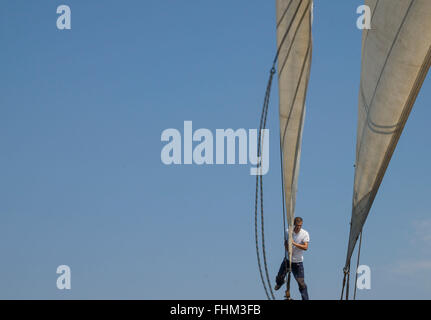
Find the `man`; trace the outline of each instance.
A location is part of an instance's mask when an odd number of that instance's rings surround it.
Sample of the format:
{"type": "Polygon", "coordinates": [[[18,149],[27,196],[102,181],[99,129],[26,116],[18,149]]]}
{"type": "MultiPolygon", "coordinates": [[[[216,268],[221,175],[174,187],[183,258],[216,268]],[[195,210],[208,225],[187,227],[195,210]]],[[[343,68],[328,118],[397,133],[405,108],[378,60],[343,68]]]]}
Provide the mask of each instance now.
{"type": "MultiPolygon", "coordinates": [[[[303,219],[300,217],[296,217],[294,220],[293,238],[292,247],[292,272],[298,284],[299,290],[301,294],[303,300],[309,300],[307,287],[304,281],[303,254],[304,251],[308,250],[308,244],[310,240],[308,232],[302,228],[303,223],[303,219]]],[[[282,263],[279,270],[278,274],[276,278],[276,283],[275,290],[279,290],[284,283],[285,276],[289,267],[289,261],[285,258],[282,263]]],[[[288,243],[285,239],[285,246],[287,253],[288,258],[288,243]]]]}

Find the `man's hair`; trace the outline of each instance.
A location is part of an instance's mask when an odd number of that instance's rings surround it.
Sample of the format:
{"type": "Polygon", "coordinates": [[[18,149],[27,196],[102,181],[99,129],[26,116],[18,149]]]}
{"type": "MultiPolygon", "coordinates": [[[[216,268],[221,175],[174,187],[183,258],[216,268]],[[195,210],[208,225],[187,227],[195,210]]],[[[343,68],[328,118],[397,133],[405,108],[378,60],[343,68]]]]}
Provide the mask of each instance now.
{"type": "Polygon", "coordinates": [[[294,225],[295,225],[300,222],[303,222],[303,219],[300,217],[296,217],[294,220],[294,225]]]}

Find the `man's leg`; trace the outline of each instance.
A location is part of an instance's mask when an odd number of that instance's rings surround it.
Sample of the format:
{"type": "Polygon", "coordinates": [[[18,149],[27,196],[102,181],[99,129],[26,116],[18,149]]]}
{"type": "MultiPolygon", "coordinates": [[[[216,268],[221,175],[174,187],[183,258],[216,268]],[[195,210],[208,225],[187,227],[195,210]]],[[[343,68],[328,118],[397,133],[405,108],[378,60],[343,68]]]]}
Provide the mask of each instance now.
{"type": "Polygon", "coordinates": [[[282,286],[284,284],[284,280],[287,272],[288,264],[286,259],[284,258],[280,266],[279,271],[276,278],[276,283],[278,287],[282,286]]]}
{"type": "Polygon", "coordinates": [[[309,300],[308,292],[307,287],[304,280],[304,271],[303,264],[302,262],[300,263],[292,263],[292,271],[296,281],[297,281],[299,290],[301,294],[302,298],[302,300],[309,300]]]}

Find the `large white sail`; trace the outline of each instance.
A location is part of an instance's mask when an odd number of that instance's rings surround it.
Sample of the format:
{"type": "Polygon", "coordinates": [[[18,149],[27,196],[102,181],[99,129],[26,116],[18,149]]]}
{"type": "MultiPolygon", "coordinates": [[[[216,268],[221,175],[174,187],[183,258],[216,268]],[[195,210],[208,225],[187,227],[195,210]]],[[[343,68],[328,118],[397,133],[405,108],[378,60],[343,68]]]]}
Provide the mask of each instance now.
{"type": "Polygon", "coordinates": [[[301,150],[302,133],[305,114],[305,102],[311,64],[312,46],[311,26],[313,0],[276,0],[277,33],[278,57],[280,131],[282,154],[284,188],[287,219],[289,230],[289,258],[291,262],[292,244],[292,235],[298,175],[301,150]]]}
{"type": "Polygon", "coordinates": [[[356,159],[356,164],[351,225],[346,263],[346,271],[349,267],[351,256],[384,175],[419,91],[430,66],[431,58],[431,0],[366,0],[365,4],[369,6],[372,12],[371,29],[363,31],[362,48],[362,64],[359,100],[356,159]]]}

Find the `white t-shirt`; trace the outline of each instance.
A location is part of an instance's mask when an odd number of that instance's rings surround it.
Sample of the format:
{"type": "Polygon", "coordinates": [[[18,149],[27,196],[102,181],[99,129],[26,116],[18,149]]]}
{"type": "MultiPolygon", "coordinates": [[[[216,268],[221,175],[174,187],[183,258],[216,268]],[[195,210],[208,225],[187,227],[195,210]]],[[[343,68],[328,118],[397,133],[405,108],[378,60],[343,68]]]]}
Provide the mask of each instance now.
{"type": "MultiPolygon", "coordinates": [[[[301,228],[301,229],[298,233],[292,232],[293,240],[296,243],[301,244],[305,244],[306,242],[310,242],[310,240],[309,233],[305,230],[301,228]]],[[[292,262],[298,263],[299,262],[303,262],[303,254],[304,250],[298,248],[294,246],[293,245],[292,256],[292,262]]],[[[288,230],[286,230],[286,237],[288,233],[288,230]]]]}

